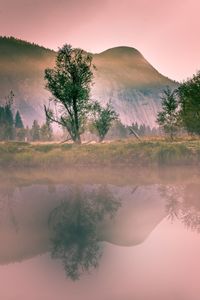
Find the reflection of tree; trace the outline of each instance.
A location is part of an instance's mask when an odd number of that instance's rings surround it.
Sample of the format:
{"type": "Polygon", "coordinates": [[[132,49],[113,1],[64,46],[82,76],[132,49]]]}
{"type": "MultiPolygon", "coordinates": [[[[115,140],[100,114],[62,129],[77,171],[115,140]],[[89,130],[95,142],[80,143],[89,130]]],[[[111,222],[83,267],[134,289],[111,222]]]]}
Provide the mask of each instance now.
{"type": "Polygon", "coordinates": [[[2,221],[3,217],[7,216],[6,217],[7,219],[11,224],[16,232],[18,231],[18,225],[14,212],[14,208],[15,202],[13,196],[14,190],[10,185],[9,188],[5,187],[6,188],[1,188],[0,197],[0,224],[2,221]]]}
{"type": "Polygon", "coordinates": [[[102,253],[101,247],[99,243],[98,232],[98,225],[107,217],[112,218],[120,205],[120,204],[104,186],[95,191],[84,191],[77,189],[71,193],[68,200],[64,201],[56,208],[52,211],[49,217],[49,226],[53,234],[51,241],[51,253],[53,258],[58,258],[62,260],[67,276],[74,280],[78,279],[83,272],[87,272],[92,268],[96,268],[102,253]]]}
{"type": "Polygon", "coordinates": [[[194,230],[200,233],[200,186],[197,184],[191,184],[182,189],[177,190],[176,188],[169,190],[165,192],[165,196],[167,200],[166,206],[168,215],[172,220],[176,218],[177,218],[182,221],[184,225],[188,228],[192,230],[194,230]]]}

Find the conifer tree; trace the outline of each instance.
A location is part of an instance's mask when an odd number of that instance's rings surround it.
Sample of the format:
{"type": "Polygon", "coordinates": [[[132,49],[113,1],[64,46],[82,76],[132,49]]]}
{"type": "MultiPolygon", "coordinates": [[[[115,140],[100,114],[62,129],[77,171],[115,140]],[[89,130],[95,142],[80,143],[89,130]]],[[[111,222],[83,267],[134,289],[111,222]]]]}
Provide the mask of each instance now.
{"type": "Polygon", "coordinates": [[[53,137],[53,131],[50,123],[48,119],[46,120],[46,124],[45,122],[41,127],[40,132],[40,139],[43,141],[51,141],[53,137]]]}
{"type": "Polygon", "coordinates": [[[173,140],[179,128],[179,119],[178,102],[175,91],[171,91],[171,90],[168,86],[163,92],[163,94],[161,98],[162,100],[162,111],[158,113],[157,120],[157,122],[164,131],[165,133],[169,135],[170,139],[173,140]]]}
{"type": "Polygon", "coordinates": [[[19,111],[18,110],[15,116],[15,128],[20,128],[18,129],[24,128],[24,127],[21,116],[19,111]]]}
{"type": "Polygon", "coordinates": [[[33,123],[31,130],[31,137],[33,141],[39,141],[40,139],[40,127],[37,120],[34,120],[33,123]]]}
{"type": "Polygon", "coordinates": [[[179,102],[180,108],[180,117],[183,127],[191,134],[196,134],[200,136],[200,70],[199,72],[190,79],[189,79],[181,84],[178,89],[179,102]]]}
{"type": "Polygon", "coordinates": [[[6,103],[4,107],[4,139],[6,140],[10,140],[14,139],[14,120],[12,110],[13,101],[14,97],[14,93],[11,91],[8,97],[6,97],[6,103]]]}

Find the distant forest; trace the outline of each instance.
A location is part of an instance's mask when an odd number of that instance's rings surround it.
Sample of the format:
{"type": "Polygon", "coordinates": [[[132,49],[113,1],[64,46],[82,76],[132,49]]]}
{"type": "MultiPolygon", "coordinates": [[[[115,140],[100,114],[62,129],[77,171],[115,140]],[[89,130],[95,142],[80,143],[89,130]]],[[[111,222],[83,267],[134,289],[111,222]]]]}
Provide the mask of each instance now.
{"type": "Polygon", "coordinates": [[[0,106],[0,141],[9,141],[13,140],[20,141],[28,141],[26,142],[33,141],[51,141],[53,137],[53,131],[49,122],[47,120],[41,127],[35,119],[30,129],[27,125],[25,128],[19,109],[15,113],[13,108],[14,100],[14,94],[11,90],[10,95],[5,98],[5,104],[0,106]]]}
{"type": "MultiPolygon", "coordinates": [[[[13,141],[11,140],[20,141],[24,141],[28,142],[37,141],[49,141],[56,140],[56,136],[53,134],[53,130],[51,124],[47,119],[41,126],[38,121],[34,120],[31,127],[25,126],[21,112],[18,110],[15,111],[14,106],[14,93],[11,91],[9,95],[5,99],[5,103],[0,106],[0,141],[13,141]]],[[[119,138],[120,139],[126,138],[130,136],[130,127],[140,136],[155,136],[160,135],[160,130],[157,128],[151,128],[143,124],[134,123],[130,126],[126,126],[122,124],[120,120],[116,120],[108,132],[106,139],[111,140],[119,138]]],[[[91,137],[90,129],[88,128],[85,133],[85,139],[96,138],[92,135],[91,137]]],[[[65,130],[63,130],[63,139],[67,138],[67,134],[65,130]]]]}

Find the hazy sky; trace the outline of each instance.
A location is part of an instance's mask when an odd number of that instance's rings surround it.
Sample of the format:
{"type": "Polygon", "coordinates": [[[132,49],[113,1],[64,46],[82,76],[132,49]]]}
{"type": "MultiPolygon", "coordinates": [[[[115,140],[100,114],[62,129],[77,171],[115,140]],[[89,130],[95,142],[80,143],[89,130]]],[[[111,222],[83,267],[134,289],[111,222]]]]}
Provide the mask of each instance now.
{"type": "Polygon", "coordinates": [[[75,47],[80,47],[95,53],[100,52],[108,48],[121,45],[131,46],[137,48],[154,67],[162,73],[173,79],[182,80],[196,72],[200,67],[200,20],[199,16],[200,8],[200,0],[91,0],[0,0],[0,35],[13,36],[43,45],[47,47],[55,49],[67,42],[71,44],[75,47]]]}

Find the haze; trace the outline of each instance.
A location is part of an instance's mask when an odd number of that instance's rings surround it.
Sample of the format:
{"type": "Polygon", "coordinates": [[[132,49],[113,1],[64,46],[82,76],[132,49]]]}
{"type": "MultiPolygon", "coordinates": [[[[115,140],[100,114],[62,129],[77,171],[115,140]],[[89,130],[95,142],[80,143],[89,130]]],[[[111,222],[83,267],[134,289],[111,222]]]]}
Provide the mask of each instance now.
{"type": "Polygon", "coordinates": [[[42,300],[46,299],[51,300],[94,300],[129,300],[134,299],[141,300],[199,300],[200,289],[199,282],[200,259],[199,261],[200,243],[199,235],[200,231],[199,183],[200,177],[198,168],[180,167],[173,168],[146,169],[128,168],[103,168],[88,170],[81,168],[66,172],[55,169],[50,172],[38,169],[21,171],[13,168],[12,171],[0,173],[0,215],[1,219],[0,234],[0,280],[1,284],[0,299],[7,300],[42,300]],[[98,268],[94,265],[90,265],[89,274],[84,268],[79,279],[74,282],[67,270],[71,270],[71,266],[83,266],[82,262],[88,262],[87,248],[93,263],[98,244],[100,246],[102,256],[98,258],[98,268]],[[50,255],[53,244],[54,228],[58,239],[56,245],[60,251],[57,257],[50,255]],[[71,252],[76,254],[77,248],[79,255],[70,256],[71,252]],[[63,257],[68,259],[63,262],[63,257]]]}
{"type": "Polygon", "coordinates": [[[170,0],[166,2],[158,0],[126,0],[122,1],[108,0],[45,0],[41,1],[37,0],[0,0],[0,34],[19,38],[55,49],[67,42],[71,44],[75,47],[80,47],[95,53],[100,52],[106,49],[120,45],[124,45],[131,46],[138,49],[145,57],[155,67],[162,73],[173,79],[182,80],[196,72],[200,67],[200,42],[199,37],[200,20],[198,15],[200,7],[200,2],[197,0],[170,0]]]}

